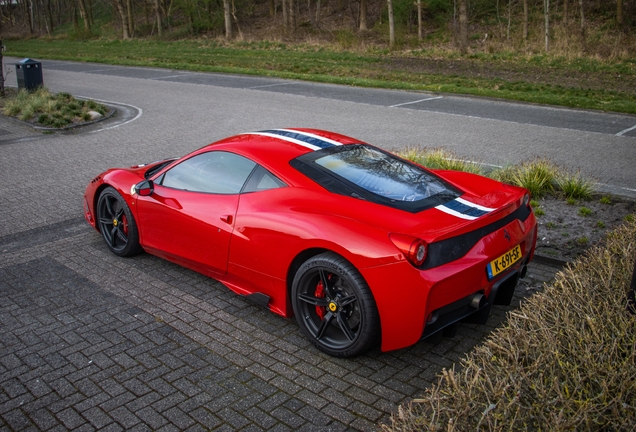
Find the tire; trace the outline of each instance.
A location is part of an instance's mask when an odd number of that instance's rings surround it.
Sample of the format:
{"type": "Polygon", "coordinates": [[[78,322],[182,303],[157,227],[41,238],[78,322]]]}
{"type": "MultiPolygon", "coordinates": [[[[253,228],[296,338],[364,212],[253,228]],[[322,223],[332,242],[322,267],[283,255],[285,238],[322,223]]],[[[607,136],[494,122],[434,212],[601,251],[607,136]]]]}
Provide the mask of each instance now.
{"type": "Polygon", "coordinates": [[[313,257],[306,261],[295,274],[292,286],[292,303],[295,316],[302,332],[320,350],[334,357],[352,357],[360,354],[374,346],[379,341],[380,327],[379,316],[374,298],[363,277],[351,263],[335,253],[328,252],[313,257]]]}
{"type": "Polygon", "coordinates": [[[110,250],[118,256],[127,257],[138,254],[142,249],[139,242],[139,237],[136,223],[128,206],[120,194],[113,187],[108,187],[102,191],[99,197],[97,205],[97,220],[100,232],[110,250]]]}

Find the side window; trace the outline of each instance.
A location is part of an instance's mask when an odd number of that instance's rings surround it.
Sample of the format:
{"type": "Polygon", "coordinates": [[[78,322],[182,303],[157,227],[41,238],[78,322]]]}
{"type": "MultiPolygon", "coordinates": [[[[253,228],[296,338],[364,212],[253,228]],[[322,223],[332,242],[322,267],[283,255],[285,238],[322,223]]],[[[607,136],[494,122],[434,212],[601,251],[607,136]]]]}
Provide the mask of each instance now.
{"type": "Polygon", "coordinates": [[[284,187],[287,185],[260,165],[253,171],[253,172],[244,189],[243,192],[253,192],[284,187]]]}
{"type": "Polygon", "coordinates": [[[212,151],[197,155],[182,162],[165,173],[161,182],[163,186],[177,189],[200,192],[223,194],[238,194],[256,165],[253,161],[232,153],[221,151],[212,151]]]}

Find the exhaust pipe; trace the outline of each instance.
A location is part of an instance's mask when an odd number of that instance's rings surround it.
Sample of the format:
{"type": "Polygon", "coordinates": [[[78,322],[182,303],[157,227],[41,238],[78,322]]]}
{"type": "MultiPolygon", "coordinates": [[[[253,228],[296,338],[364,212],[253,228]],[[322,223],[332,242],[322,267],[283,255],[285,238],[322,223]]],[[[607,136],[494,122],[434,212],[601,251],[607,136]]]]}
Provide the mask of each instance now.
{"type": "Polygon", "coordinates": [[[470,307],[476,309],[480,309],[486,305],[486,298],[483,294],[479,293],[476,293],[472,298],[470,302],[470,307]]]}

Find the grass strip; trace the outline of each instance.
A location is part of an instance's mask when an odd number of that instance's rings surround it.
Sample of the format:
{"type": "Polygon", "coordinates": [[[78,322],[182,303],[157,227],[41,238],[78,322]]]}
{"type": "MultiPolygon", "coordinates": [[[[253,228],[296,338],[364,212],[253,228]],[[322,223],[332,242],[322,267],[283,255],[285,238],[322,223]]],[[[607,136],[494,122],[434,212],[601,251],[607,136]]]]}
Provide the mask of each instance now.
{"type": "MultiPolygon", "coordinates": [[[[47,59],[66,60],[135,66],[147,66],[181,70],[243,74],[265,76],[353,86],[462,94],[552,105],[636,114],[636,95],[624,92],[599,89],[564,87],[560,85],[541,84],[492,78],[462,76],[461,71],[454,75],[422,72],[405,67],[396,66],[394,54],[381,50],[360,52],[336,50],[320,46],[290,45],[268,42],[227,44],[209,40],[188,40],[167,42],[148,40],[121,41],[117,40],[64,40],[30,39],[7,41],[6,55],[47,59]]],[[[500,56],[472,56],[470,60],[509,65],[516,62],[519,70],[524,70],[523,61],[536,67],[577,71],[583,69],[597,73],[632,70],[632,65],[612,65],[550,59],[539,56],[530,60],[500,56]]],[[[425,56],[426,52],[418,52],[414,56],[425,56]]]]}

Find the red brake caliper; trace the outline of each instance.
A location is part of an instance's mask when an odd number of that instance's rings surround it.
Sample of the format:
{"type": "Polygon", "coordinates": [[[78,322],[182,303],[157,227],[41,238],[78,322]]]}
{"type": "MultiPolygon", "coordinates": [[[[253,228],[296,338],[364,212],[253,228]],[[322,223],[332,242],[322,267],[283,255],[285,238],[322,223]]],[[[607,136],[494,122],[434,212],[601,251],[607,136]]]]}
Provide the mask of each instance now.
{"type": "MultiPolygon", "coordinates": [[[[324,298],[325,294],[324,287],[322,281],[320,281],[317,286],[315,292],[315,297],[320,298],[324,298]]],[[[322,306],[316,306],[316,313],[321,320],[325,318],[326,312],[326,308],[322,306]]]]}
{"type": "Polygon", "coordinates": [[[125,214],[123,214],[121,220],[123,227],[123,231],[126,236],[128,235],[128,224],[127,219],[125,214]]]}

